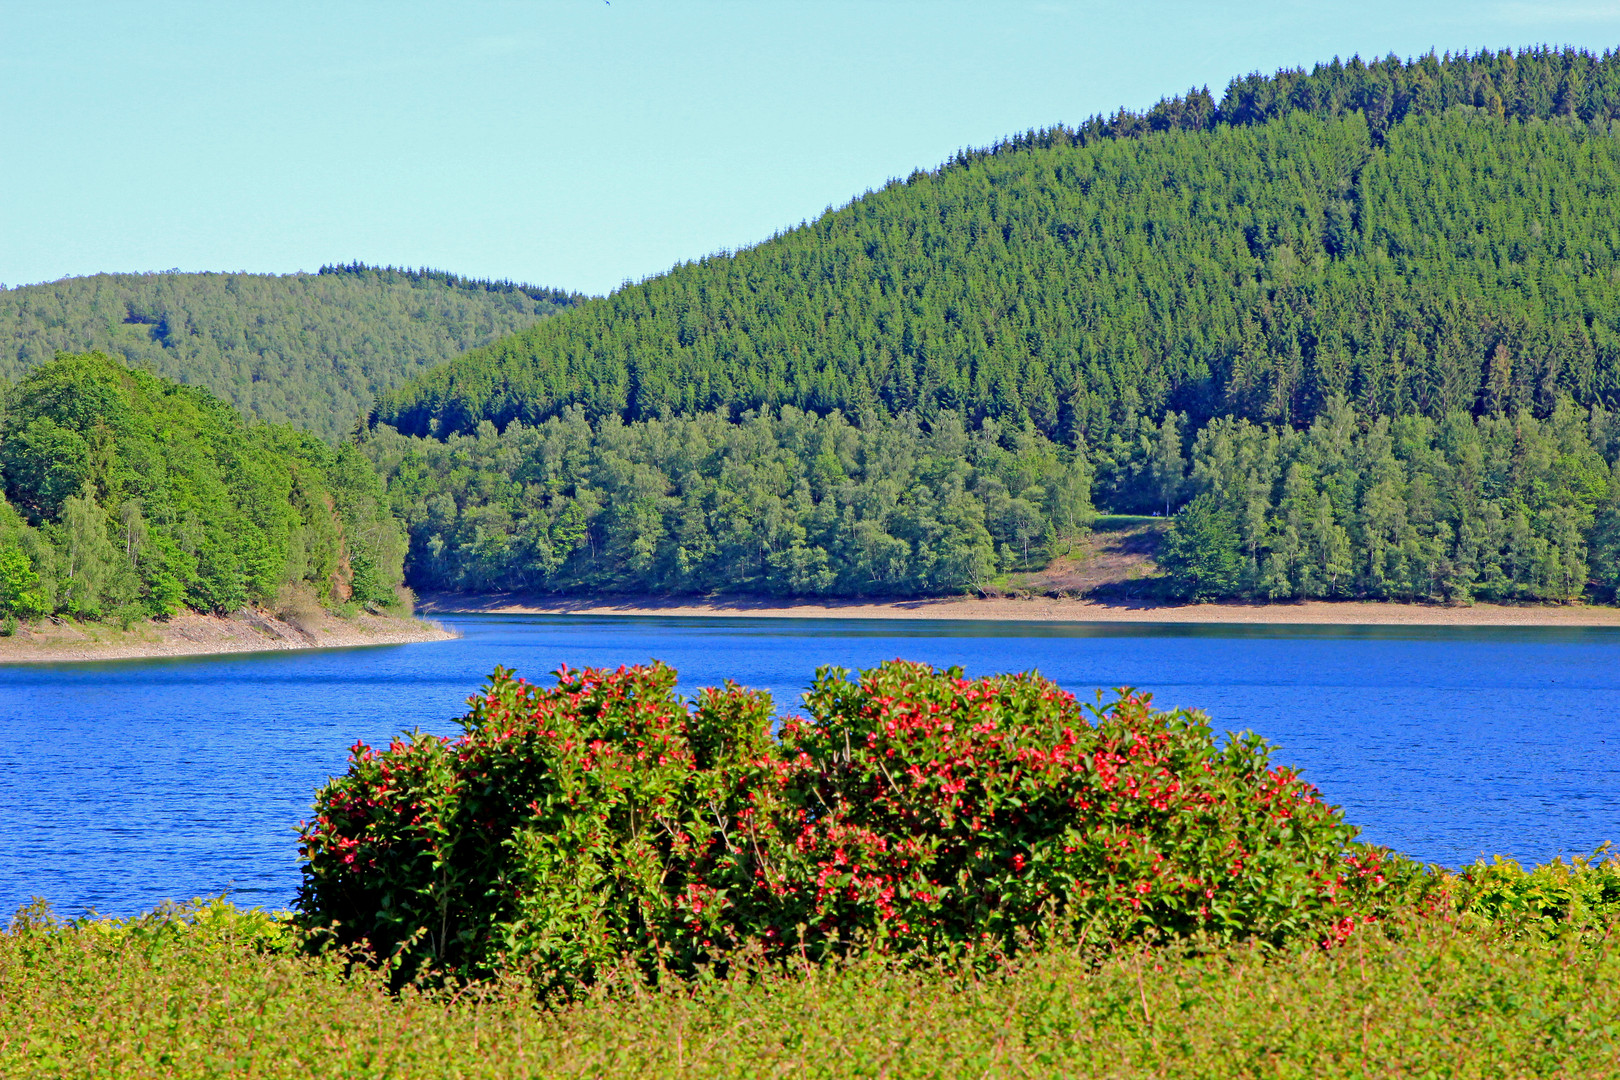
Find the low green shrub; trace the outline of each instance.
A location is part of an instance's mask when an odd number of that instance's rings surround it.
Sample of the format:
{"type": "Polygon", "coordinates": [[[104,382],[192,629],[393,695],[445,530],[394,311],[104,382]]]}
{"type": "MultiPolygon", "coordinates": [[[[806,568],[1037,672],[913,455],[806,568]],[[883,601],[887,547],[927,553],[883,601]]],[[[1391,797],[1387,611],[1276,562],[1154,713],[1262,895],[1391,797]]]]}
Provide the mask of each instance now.
{"type": "Polygon", "coordinates": [[[746,955],[811,959],[865,950],[928,961],[1009,955],[1027,943],[1056,937],[1114,941],[1198,933],[1220,940],[1341,938],[1387,887],[1388,855],[1353,842],[1354,830],[1290,769],[1271,766],[1267,744],[1249,734],[1218,743],[1202,713],[1153,711],[1148,697],[1123,690],[1113,702],[1087,705],[1035,673],[966,680],[959,670],[895,661],[852,677],[840,669],[819,670],[803,718],[787,718],[775,738],[770,696],[729,685],[680,701],[674,671],[663,665],[557,673],[556,687],[536,687],[499,668],[451,740],[415,733],[379,752],[357,743],[348,772],[324,787],[302,836],[301,921],[336,944],[366,948],[408,980],[425,967],[468,978],[522,970],[544,992],[570,993],[619,964],[689,976],[746,955]]]}
{"type": "Polygon", "coordinates": [[[1392,919],[1358,932],[1345,948],[1325,950],[1308,940],[1280,947],[1056,947],[1029,951],[988,973],[862,956],[820,965],[776,964],[741,969],[731,977],[600,986],[571,1003],[538,1009],[531,990],[516,980],[398,990],[339,956],[303,956],[263,945],[254,911],[199,919],[175,909],[130,920],[92,920],[0,932],[0,1075],[10,1080],[214,1080],[226,1076],[282,1080],[604,1077],[1088,1077],[1150,1078],[1613,1077],[1620,1058],[1620,957],[1613,940],[1519,937],[1430,918],[1392,919]]]}
{"type": "Polygon", "coordinates": [[[1455,911],[1468,923],[1493,927],[1515,936],[1604,933],[1620,914],[1620,859],[1606,842],[1590,856],[1554,861],[1525,870],[1519,863],[1499,856],[1489,863],[1483,860],[1440,879],[1455,911]]]}

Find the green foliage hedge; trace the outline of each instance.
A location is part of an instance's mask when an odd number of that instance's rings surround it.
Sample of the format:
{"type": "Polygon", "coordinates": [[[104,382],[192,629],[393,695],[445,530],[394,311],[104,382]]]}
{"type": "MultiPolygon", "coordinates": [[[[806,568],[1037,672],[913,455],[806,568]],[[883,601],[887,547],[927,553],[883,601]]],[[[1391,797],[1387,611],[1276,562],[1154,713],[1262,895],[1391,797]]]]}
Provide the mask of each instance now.
{"type": "Polygon", "coordinates": [[[57,357],[6,390],[0,437],[0,616],[25,619],[54,614],[124,620],[169,615],[183,608],[225,613],[250,605],[271,605],[291,591],[328,604],[355,603],[394,607],[406,545],[372,466],[351,444],[336,448],[292,428],[247,423],[236,411],[207,392],[128,368],[100,354],[57,357]]]}
{"type": "Polygon", "coordinates": [[[1590,856],[1576,856],[1568,862],[1557,860],[1527,870],[1514,861],[1499,857],[1489,862],[1483,859],[1443,880],[1444,910],[1456,912],[1468,926],[1495,928],[1519,939],[1554,938],[1572,934],[1586,940],[1604,940],[1620,914],[1620,862],[1607,842],[1590,856]]]}
{"type": "Polygon", "coordinates": [[[823,668],[806,698],[808,718],[787,718],[773,739],[770,697],[729,685],[681,702],[667,666],[557,672],[557,686],[541,689],[498,669],[453,741],[417,733],[380,752],[357,744],[348,773],[323,788],[303,833],[304,881],[299,900],[304,925],[393,961],[405,975],[425,967],[472,977],[520,970],[545,990],[568,995],[624,962],[644,972],[690,975],[744,956],[816,958],[867,950],[924,960],[1012,954],[1028,942],[1066,936],[1110,940],[1188,933],[1278,941],[1328,932],[1385,886],[1385,857],[1353,842],[1354,830],[1291,770],[1272,766],[1267,745],[1249,735],[1218,744],[1200,713],[1159,713],[1133,693],[1090,708],[1036,674],[965,680],[959,671],[895,661],[858,676],[823,668]]]}

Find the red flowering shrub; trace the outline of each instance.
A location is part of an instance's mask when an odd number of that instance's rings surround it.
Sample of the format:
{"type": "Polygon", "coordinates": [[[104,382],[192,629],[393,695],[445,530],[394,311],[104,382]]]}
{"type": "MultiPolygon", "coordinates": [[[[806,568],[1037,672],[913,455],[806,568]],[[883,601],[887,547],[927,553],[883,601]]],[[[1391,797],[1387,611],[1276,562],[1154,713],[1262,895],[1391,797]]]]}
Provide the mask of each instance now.
{"type": "Polygon", "coordinates": [[[792,840],[807,884],[797,906],[801,919],[821,934],[860,934],[895,947],[936,953],[965,945],[1010,949],[1020,937],[1085,927],[1117,939],[1151,931],[1283,938],[1318,926],[1353,877],[1343,860],[1355,831],[1290,769],[1271,767],[1265,742],[1249,734],[1218,747],[1202,713],[1152,711],[1147,697],[1127,691],[1106,707],[1084,706],[1052,683],[1032,673],[965,680],[960,673],[897,661],[863,673],[858,682],[824,668],[807,698],[811,720],[785,723],[782,749],[808,763],[795,777],[792,796],[802,813],[792,840]]]}
{"type": "Polygon", "coordinates": [[[1377,882],[1351,828],[1291,771],[1270,766],[1266,744],[1248,735],[1218,746],[1201,713],[1154,713],[1143,695],[1089,707],[1036,674],[965,680],[960,672],[895,661],[849,679],[844,671],[823,669],[807,697],[809,719],[788,718],[774,739],[770,697],[728,685],[683,704],[674,694],[676,673],[665,665],[558,673],[555,688],[537,688],[498,669],[452,741],[416,734],[380,753],[357,744],[348,773],[325,786],[303,835],[304,881],[299,900],[306,922],[400,962],[403,975],[424,964],[471,977],[518,965],[563,992],[621,960],[684,974],[748,947],[769,956],[861,947],[934,957],[970,949],[1000,953],[1055,932],[1118,938],[1206,930],[1223,937],[1333,934],[1377,882]]]}
{"type": "Polygon", "coordinates": [[[733,921],[759,922],[752,858],[780,828],[773,822],[761,828],[779,799],[780,779],[772,754],[770,697],[730,686],[702,691],[691,708],[675,697],[675,671],[657,662],[647,667],[557,672],[558,686],[543,690],[498,669],[461,723],[466,733],[453,741],[417,734],[380,753],[358,744],[347,775],[333,780],[318,795],[315,818],[303,830],[304,880],[298,901],[308,924],[331,929],[346,944],[363,943],[381,957],[397,955],[406,975],[423,963],[468,975],[486,974],[505,965],[523,964],[544,983],[572,984],[625,955],[687,969],[710,953],[727,953],[740,943],[733,921]]]}

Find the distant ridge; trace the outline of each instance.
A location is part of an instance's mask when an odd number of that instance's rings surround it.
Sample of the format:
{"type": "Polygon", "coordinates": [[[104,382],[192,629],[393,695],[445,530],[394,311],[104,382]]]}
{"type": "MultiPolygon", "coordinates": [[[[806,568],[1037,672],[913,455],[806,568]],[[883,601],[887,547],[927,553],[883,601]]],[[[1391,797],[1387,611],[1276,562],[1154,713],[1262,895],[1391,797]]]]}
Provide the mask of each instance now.
{"type": "Polygon", "coordinates": [[[356,262],[323,267],[318,274],[179,273],[101,274],[0,290],[0,379],[13,380],[62,352],[100,351],[169,378],[204,387],[260,420],[291,423],[332,440],[350,431],[380,393],[449,358],[523,328],[584,299],[580,294],[505,281],[483,281],[436,270],[370,266],[356,262]]]}

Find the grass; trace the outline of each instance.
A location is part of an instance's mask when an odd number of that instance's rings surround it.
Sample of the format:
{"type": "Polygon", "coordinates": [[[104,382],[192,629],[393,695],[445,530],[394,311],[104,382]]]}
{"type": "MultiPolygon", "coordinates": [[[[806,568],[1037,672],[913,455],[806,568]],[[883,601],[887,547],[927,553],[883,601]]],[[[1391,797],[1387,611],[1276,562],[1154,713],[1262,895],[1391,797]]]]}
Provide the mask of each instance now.
{"type": "Polygon", "coordinates": [[[1502,872],[1455,912],[1364,926],[1333,951],[1310,942],[1272,953],[1253,946],[1049,950],[979,979],[858,962],[840,970],[780,971],[659,991],[633,985],[548,1012],[516,985],[390,995],[365,968],[348,975],[337,959],[296,956],[287,930],[269,916],[218,902],[165,910],[134,920],[52,925],[27,912],[0,939],[0,1076],[47,1077],[677,1077],[1389,1077],[1613,1076],[1620,1072],[1620,961],[1613,944],[1613,915],[1575,919],[1579,903],[1552,877],[1502,872]]]}
{"type": "Polygon", "coordinates": [[[1044,554],[1044,561],[1003,572],[982,585],[980,590],[988,595],[1023,597],[1035,596],[1154,599],[1167,597],[1153,554],[1163,533],[1171,526],[1168,518],[1138,515],[1104,515],[1096,518],[1087,534],[1055,538],[1044,554]]]}

